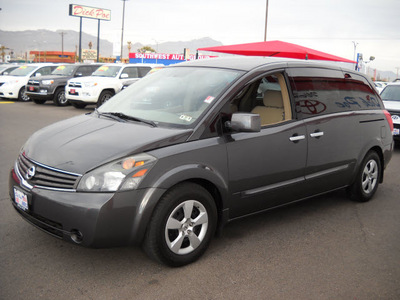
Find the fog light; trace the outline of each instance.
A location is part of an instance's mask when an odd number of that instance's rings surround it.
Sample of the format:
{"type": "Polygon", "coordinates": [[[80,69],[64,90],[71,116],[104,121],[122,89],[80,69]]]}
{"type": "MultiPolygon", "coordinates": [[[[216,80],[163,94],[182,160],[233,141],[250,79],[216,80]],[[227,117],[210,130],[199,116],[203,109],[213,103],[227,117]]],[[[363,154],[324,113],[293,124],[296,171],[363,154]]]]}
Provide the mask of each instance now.
{"type": "Polygon", "coordinates": [[[73,229],[72,231],[71,229],[71,234],[70,236],[73,241],[78,244],[80,244],[81,243],[83,239],[83,235],[79,230],[75,229],[73,229]]]}

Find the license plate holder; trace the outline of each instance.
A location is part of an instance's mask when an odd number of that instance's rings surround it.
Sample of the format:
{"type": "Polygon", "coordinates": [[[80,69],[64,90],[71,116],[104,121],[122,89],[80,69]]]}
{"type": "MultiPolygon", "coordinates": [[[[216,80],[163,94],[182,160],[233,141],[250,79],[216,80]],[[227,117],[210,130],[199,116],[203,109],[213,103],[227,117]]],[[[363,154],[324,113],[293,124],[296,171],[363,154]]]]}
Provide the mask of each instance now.
{"type": "Polygon", "coordinates": [[[28,195],[21,191],[21,190],[14,187],[14,196],[15,202],[19,208],[25,211],[29,211],[28,196],[28,195]]]}
{"type": "Polygon", "coordinates": [[[393,135],[400,135],[400,129],[398,128],[394,128],[393,133],[393,135]]]}

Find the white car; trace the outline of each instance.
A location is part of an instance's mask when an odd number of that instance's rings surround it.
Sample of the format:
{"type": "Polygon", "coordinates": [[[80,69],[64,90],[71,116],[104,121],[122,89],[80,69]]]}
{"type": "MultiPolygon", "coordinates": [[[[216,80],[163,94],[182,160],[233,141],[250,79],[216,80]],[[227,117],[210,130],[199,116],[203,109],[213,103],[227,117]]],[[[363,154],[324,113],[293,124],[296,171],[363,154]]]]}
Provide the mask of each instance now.
{"type": "Polygon", "coordinates": [[[387,82],[379,81],[374,81],[374,84],[379,93],[381,93],[384,88],[385,88],[388,83],[387,82]]]}
{"type": "Polygon", "coordinates": [[[105,102],[121,90],[124,85],[138,80],[144,76],[154,67],[158,67],[161,65],[147,64],[107,64],[100,67],[90,76],[70,79],[67,84],[65,89],[66,98],[75,108],[83,108],[89,104],[97,104],[98,107],[105,102]]]}
{"type": "Polygon", "coordinates": [[[396,82],[394,83],[389,83],[383,90],[380,95],[382,99],[386,109],[388,110],[391,115],[393,122],[394,127],[393,134],[393,138],[396,140],[400,140],[400,82],[396,82]]]}
{"type": "Polygon", "coordinates": [[[27,83],[31,77],[46,75],[50,74],[57,66],[57,64],[43,63],[36,63],[30,64],[22,65],[12,71],[7,75],[0,77],[0,98],[4,98],[17,99],[21,101],[29,101],[30,99],[25,93],[25,87],[27,83]]]}

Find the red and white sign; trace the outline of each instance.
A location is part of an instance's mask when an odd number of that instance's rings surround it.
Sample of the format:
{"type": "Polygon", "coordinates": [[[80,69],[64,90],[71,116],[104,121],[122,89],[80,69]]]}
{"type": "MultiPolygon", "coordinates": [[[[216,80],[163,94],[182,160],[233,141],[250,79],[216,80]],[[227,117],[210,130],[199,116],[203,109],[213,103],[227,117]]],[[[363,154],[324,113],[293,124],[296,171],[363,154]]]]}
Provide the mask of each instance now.
{"type": "Polygon", "coordinates": [[[73,4],[70,4],[69,9],[69,15],[72,16],[90,18],[110,21],[111,19],[111,10],[104,9],[85,6],[73,4]]]}
{"type": "MultiPolygon", "coordinates": [[[[185,60],[185,58],[183,54],[172,54],[152,53],[129,53],[129,58],[151,59],[170,60],[185,60]]],[[[215,57],[217,56],[200,55],[199,54],[198,59],[203,59],[215,57]]],[[[196,55],[192,54],[188,59],[189,60],[196,60],[196,55]]]]}

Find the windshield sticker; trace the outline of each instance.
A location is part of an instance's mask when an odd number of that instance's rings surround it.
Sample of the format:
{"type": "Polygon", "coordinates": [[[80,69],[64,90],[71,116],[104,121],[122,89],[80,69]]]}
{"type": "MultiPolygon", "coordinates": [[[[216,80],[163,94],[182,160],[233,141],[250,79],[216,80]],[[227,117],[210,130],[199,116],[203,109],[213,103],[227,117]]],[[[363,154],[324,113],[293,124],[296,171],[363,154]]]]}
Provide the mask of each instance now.
{"type": "Polygon", "coordinates": [[[59,68],[58,66],[56,70],[61,70],[65,69],[65,66],[59,66],[59,68]]]}
{"type": "Polygon", "coordinates": [[[190,116],[184,115],[183,114],[178,118],[187,122],[191,122],[192,119],[194,119],[190,116]]]}
{"type": "Polygon", "coordinates": [[[209,96],[203,101],[206,103],[210,104],[215,98],[216,97],[209,96]]]}
{"type": "Polygon", "coordinates": [[[109,67],[105,66],[100,67],[97,71],[105,71],[109,69],[109,67]]]}

